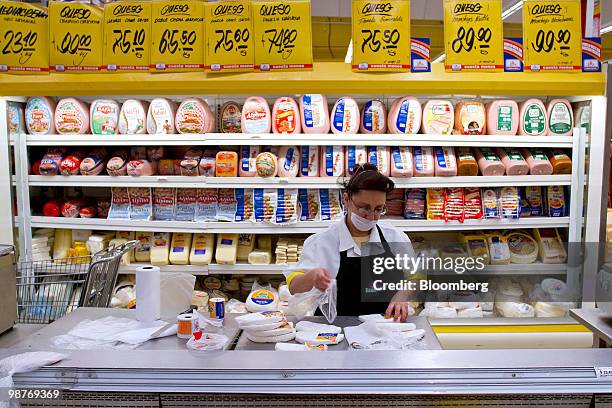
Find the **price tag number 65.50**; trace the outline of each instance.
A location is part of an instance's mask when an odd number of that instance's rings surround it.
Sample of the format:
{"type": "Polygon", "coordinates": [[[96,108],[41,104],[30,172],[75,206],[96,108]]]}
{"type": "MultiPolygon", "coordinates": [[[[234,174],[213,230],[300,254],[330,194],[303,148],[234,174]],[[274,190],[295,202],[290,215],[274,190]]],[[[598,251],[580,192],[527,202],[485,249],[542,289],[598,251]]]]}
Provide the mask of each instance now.
{"type": "Polygon", "coordinates": [[[166,29],[163,33],[159,45],[159,52],[164,55],[167,51],[171,54],[175,54],[179,49],[179,45],[181,45],[180,51],[182,51],[185,58],[189,58],[194,49],[193,47],[197,40],[197,36],[195,31],[189,31],[185,30],[181,31],[176,29],[172,30],[166,29]],[[180,38],[176,38],[179,33],[180,32],[180,38]]]}
{"type": "Polygon", "coordinates": [[[2,54],[4,55],[11,54],[20,55],[19,60],[20,64],[25,64],[32,56],[36,49],[36,44],[38,37],[38,33],[29,31],[26,33],[12,31],[14,30],[10,30],[5,32],[3,39],[2,54]]]}
{"type": "Polygon", "coordinates": [[[143,57],[145,38],[145,29],[135,30],[132,34],[132,30],[124,30],[116,29],[112,31],[115,35],[115,40],[112,49],[115,55],[117,52],[117,47],[124,54],[128,54],[131,50],[138,59],[143,57]]]}

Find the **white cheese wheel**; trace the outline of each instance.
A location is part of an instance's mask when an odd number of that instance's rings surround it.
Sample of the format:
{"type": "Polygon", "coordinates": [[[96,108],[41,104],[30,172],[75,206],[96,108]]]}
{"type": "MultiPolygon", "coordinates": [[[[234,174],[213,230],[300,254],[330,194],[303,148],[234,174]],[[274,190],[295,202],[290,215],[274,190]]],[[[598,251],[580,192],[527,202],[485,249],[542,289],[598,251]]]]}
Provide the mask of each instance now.
{"type": "Polygon", "coordinates": [[[336,345],[344,340],[344,334],[337,332],[329,332],[307,331],[298,331],[295,338],[297,342],[302,343],[308,343],[314,345],[319,345],[323,344],[328,345],[336,345]]]}
{"type": "Polygon", "coordinates": [[[273,311],[277,310],[279,300],[276,291],[264,289],[258,289],[250,293],[246,301],[246,306],[248,311],[252,312],[273,311]]]}
{"type": "Polygon", "coordinates": [[[262,323],[251,325],[243,325],[238,327],[245,331],[255,335],[260,335],[257,333],[262,332],[270,331],[285,326],[287,323],[287,321],[280,321],[282,322],[268,323],[262,323]]]}
{"type": "Polygon", "coordinates": [[[276,343],[275,347],[275,351],[328,351],[327,345],[323,345],[317,346],[301,344],[285,343],[276,343]]]}
{"type": "Polygon", "coordinates": [[[308,321],[301,321],[296,324],[295,328],[298,332],[305,331],[328,332],[332,332],[339,333],[343,332],[341,328],[337,326],[317,323],[308,321]]]}
{"type": "Polygon", "coordinates": [[[239,326],[256,324],[263,323],[270,323],[286,321],[286,317],[285,314],[277,311],[270,312],[252,313],[236,317],[236,321],[239,326]]]}
{"type": "Polygon", "coordinates": [[[527,264],[535,262],[537,260],[539,247],[536,241],[532,237],[525,233],[519,232],[512,232],[506,235],[510,252],[510,262],[518,264],[527,264]]]}
{"type": "Polygon", "coordinates": [[[286,334],[278,336],[262,337],[254,335],[246,331],[247,338],[251,341],[258,343],[272,343],[285,342],[293,340],[296,335],[294,330],[293,332],[286,334]]]}
{"type": "Polygon", "coordinates": [[[289,334],[294,332],[293,323],[289,322],[281,326],[270,330],[255,331],[247,329],[242,329],[246,332],[259,337],[271,337],[289,334]]]}

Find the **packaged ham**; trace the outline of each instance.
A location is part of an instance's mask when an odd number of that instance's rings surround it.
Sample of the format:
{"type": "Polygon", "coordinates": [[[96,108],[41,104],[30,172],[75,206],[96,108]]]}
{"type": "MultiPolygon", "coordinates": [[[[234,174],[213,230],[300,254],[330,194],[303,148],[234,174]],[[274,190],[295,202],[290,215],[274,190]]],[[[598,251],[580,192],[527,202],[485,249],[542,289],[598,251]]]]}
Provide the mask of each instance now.
{"type": "Polygon", "coordinates": [[[192,148],[187,150],[183,158],[180,162],[180,176],[199,176],[199,166],[203,153],[201,149],[196,148],[192,148]]]}
{"type": "Polygon", "coordinates": [[[467,188],[467,187],[463,189],[464,197],[464,219],[480,219],[483,217],[482,208],[482,204],[480,188],[476,187],[467,188]]]}
{"type": "MultiPolygon", "coordinates": [[[[216,173],[216,156],[217,152],[212,150],[205,150],[203,153],[198,166],[198,172],[200,176],[215,177],[216,173]]],[[[236,163],[234,167],[237,167],[237,163],[236,163]]],[[[236,156],[237,159],[237,153],[236,156]]]]}
{"type": "Polygon", "coordinates": [[[182,134],[199,134],[212,132],[214,128],[214,116],[208,104],[204,101],[198,98],[189,98],[182,102],[176,112],[175,121],[175,126],[177,131],[182,134]]]}
{"type": "Polygon", "coordinates": [[[479,165],[480,171],[483,176],[503,176],[505,173],[505,167],[500,158],[495,152],[492,148],[484,147],[482,148],[475,148],[474,151],[475,157],[479,165]]]}
{"type": "Polygon", "coordinates": [[[42,212],[45,217],[58,217],[60,216],[62,212],[61,210],[63,205],[63,201],[54,199],[53,199],[46,201],[43,207],[42,212]]]}
{"type": "Polygon", "coordinates": [[[260,151],[260,146],[242,146],[240,150],[239,176],[242,177],[254,177],[256,174],[256,158],[260,151]]]}
{"type": "Polygon", "coordinates": [[[130,202],[129,197],[128,188],[118,187],[112,187],[111,190],[112,195],[111,204],[108,212],[107,219],[129,219],[130,207],[130,202]]]}
{"type": "Polygon", "coordinates": [[[409,96],[399,98],[394,101],[389,111],[387,120],[389,133],[398,134],[417,134],[421,126],[422,108],[420,103],[416,98],[409,96]]]}
{"type": "Polygon", "coordinates": [[[75,175],[79,174],[80,170],[80,165],[82,161],[85,156],[81,150],[77,150],[64,157],[60,163],[60,167],[59,170],[60,174],[67,176],[70,175],[75,175]]]}
{"type": "Polygon", "coordinates": [[[90,125],[92,134],[99,135],[112,135],[117,134],[120,108],[119,104],[113,100],[107,100],[102,99],[98,100],[94,100],[90,106],[90,125]]]}
{"type": "Polygon", "coordinates": [[[553,149],[548,151],[547,152],[547,156],[553,167],[553,174],[571,174],[572,170],[572,162],[570,158],[566,153],[559,149],[553,149]]]}
{"type": "Polygon", "coordinates": [[[346,172],[347,176],[351,176],[354,174],[354,170],[356,166],[367,163],[368,161],[368,151],[366,146],[346,146],[345,164],[346,172]]]}
{"type": "Polygon", "coordinates": [[[435,157],[434,161],[435,167],[435,176],[440,177],[453,176],[457,176],[457,163],[454,150],[452,147],[444,147],[436,146],[434,152],[435,150],[435,157]]]}
{"type": "Polygon", "coordinates": [[[225,103],[221,108],[219,116],[220,121],[219,125],[219,129],[220,133],[242,133],[241,124],[242,108],[238,103],[230,101],[225,103]]]}
{"type": "Polygon", "coordinates": [[[144,159],[140,160],[130,160],[127,164],[127,173],[128,175],[137,177],[142,176],[149,176],[153,175],[157,173],[157,162],[154,162],[144,159]]]}
{"type": "Polygon", "coordinates": [[[341,133],[354,134],[358,133],[359,129],[360,116],[358,104],[353,98],[345,96],[338,99],[334,106],[330,115],[331,129],[333,133],[337,134],[341,133]]]}
{"type": "Polygon", "coordinates": [[[344,174],[344,146],[322,146],[320,156],[320,177],[342,177],[344,174]]]}
{"type": "Polygon", "coordinates": [[[216,221],[227,221],[229,222],[234,221],[237,208],[237,202],[236,193],[233,188],[220,188],[217,192],[217,202],[216,221]]]}
{"type": "Polygon", "coordinates": [[[454,126],[454,109],[452,103],[447,100],[430,100],[424,104],[422,115],[422,124],[421,131],[425,134],[434,134],[447,135],[451,134],[454,126]]]}
{"type": "Polygon", "coordinates": [[[61,213],[63,217],[68,218],[78,218],[80,210],[84,205],[84,201],[77,199],[71,199],[64,202],[61,208],[61,213]]]}
{"type": "Polygon", "coordinates": [[[89,106],[85,103],[74,98],[64,98],[59,101],[55,109],[54,120],[56,131],[60,134],[84,134],[89,132],[89,106]]]}
{"type": "Polygon", "coordinates": [[[284,146],[279,149],[278,164],[279,167],[278,174],[279,177],[297,177],[299,171],[300,151],[297,146],[284,146]]]}
{"type": "Polygon", "coordinates": [[[24,115],[24,110],[22,104],[17,103],[13,102],[7,102],[7,108],[8,130],[9,135],[20,134],[26,134],[25,126],[24,115]]]}
{"type": "Polygon", "coordinates": [[[412,177],[414,165],[412,152],[412,148],[407,146],[399,147],[395,146],[391,148],[391,170],[390,175],[393,177],[412,177]]]}
{"type": "Polygon", "coordinates": [[[414,170],[413,176],[418,177],[434,177],[434,159],[433,148],[429,146],[425,146],[421,147],[418,146],[413,148],[414,170]]]}
{"type": "Polygon", "coordinates": [[[567,136],[572,135],[573,131],[574,123],[573,111],[570,102],[566,99],[553,99],[548,104],[547,110],[548,126],[549,130],[547,135],[560,136],[567,136]]]}
{"type": "Polygon", "coordinates": [[[466,135],[481,135],[485,133],[486,129],[486,113],[484,105],[480,102],[474,101],[459,101],[455,107],[455,114],[454,127],[457,134],[466,135]]]}
{"type": "Polygon", "coordinates": [[[519,175],[525,175],[529,174],[529,166],[520,151],[516,148],[508,148],[504,149],[500,148],[496,148],[496,152],[506,169],[506,174],[510,176],[519,175]]]}
{"type": "Polygon", "coordinates": [[[299,203],[300,207],[300,221],[320,221],[320,211],[321,207],[320,203],[319,190],[317,189],[299,189],[298,196],[299,203]]]}
{"type": "Polygon", "coordinates": [[[379,100],[369,100],[364,106],[362,110],[360,126],[360,133],[367,133],[382,134],[386,133],[387,124],[386,123],[386,108],[384,103],[379,100]]]}
{"type": "Polygon", "coordinates": [[[487,127],[487,133],[490,135],[516,135],[519,123],[519,111],[518,104],[512,100],[498,100],[486,104],[486,109],[487,115],[486,119],[487,127]]]}
{"type": "Polygon", "coordinates": [[[488,219],[493,219],[500,218],[501,211],[500,209],[499,194],[498,189],[494,188],[482,189],[482,198],[483,214],[483,218],[488,219]]]}
{"type": "Polygon", "coordinates": [[[301,146],[300,172],[300,176],[305,177],[319,177],[319,146],[301,146]]]}
{"type": "Polygon", "coordinates": [[[141,187],[128,187],[129,203],[130,204],[129,211],[129,216],[130,220],[148,221],[152,219],[153,213],[153,204],[151,188],[141,187]]]}
{"type": "Polygon", "coordinates": [[[549,175],[553,174],[553,167],[544,151],[540,149],[534,148],[523,148],[520,150],[529,166],[531,175],[549,175]]]}
{"type": "Polygon", "coordinates": [[[275,215],[270,222],[277,225],[286,224],[296,224],[300,215],[298,213],[298,189],[289,189],[279,188],[277,191],[277,198],[275,215]]]}
{"type": "Polygon", "coordinates": [[[341,199],[341,194],[339,189],[319,189],[319,195],[321,207],[321,221],[333,221],[342,218],[343,214],[341,199]]]}
{"type": "Polygon", "coordinates": [[[299,103],[303,132],[309,134],[325,134],[329,132],[330,128],[330,118],[327,99],[324,95],[316,94],[305,94],[300,97],[299,103]]]}
{"type": "Polygon", "coordinates": [[[277,189],[263,189],[259,188],[253,190],[254,212],[255,222],[272,222],[276,215],[277,195],[277,189]]]}
{"type": "Polygon", "coordinates": [[[120,150],[113,153],[107,163],[106,169],[108,174],[111,176],[123,176],[127,175],[127,169],[128,155],[126,150],[120,150]]]}
{"type": "Polygon", "coordinates": [[[105,168],[105,163],[107,155],[107,152],[105,148],[95,148],[92,152],[88,154],[86,158],[82,160],[80,167],[80,171],[81,175],[90,175],[88,176],[99,175],[105,168]]]}
{"type": "Polygon", "coordinates": [[[478,164],[474,156],[470,147],[456,147],[457,171],[457,176],[477,176],[479,169],[478,164]]]}
{"type": "Polygon", "coordinates": [[[177,188],[152,188],[153,208],[153,219],[164,221],[173,221],[175,218],[177,190],[177,188]]]}
{"type": "Polygon", "coordinates": [[[270,152],[263,152],[258,154],[256,158],[256,168],[257,176],[262,177],[275,177],[278,173],[278,159],[276,155],[270,152]]]}
{"type": "Polygon", "coordinates": [[[521,135],[537,136],[546,135],[548,132],[547,116],[545,107],[541,100],[537,99],[530,99],[520,104],[519,121],[519,129],[518,134],[521,135]]]}
{"type": "Polygon", "coordinates": [[[464,222],[464,193],[462,187],[456,187],[454,188],[446,188],[444,191],[444,218],[445,222],[454,221],[464,222]]]}
{"type": "Polygon", "coordinates": [[[43,157],[38,168],[40,175],[57,175],[59,172],[60,164],[66,153],[66,149],[59,147],[61,148],[49,148],[46,153],[43,157]]]}
{"type": "Polygon", "coordinates": [[[52,98],[46,97],[30,97],[26,103],[25,112],[25,122],[29,134],[36,135],[46,135],[55,133],[54,115],[56,104],[52,98]]]}
{"type": "Polygon", "coordinates": [[[252,134],[263,134],[270,133],[272,125],[272,119],[270,109],[266,100],[261,97],[253,96],[246,99],[242,109],[241,123],[242,131],[243,133],[252,134]]]}
{"type": "Polygon", "coordinates": [[[404,212],[404,218],[409,219],[425,219],[426,215],[426,190],[421,188],[413,188],[409,189],[406,189],[405,193],[404,212]]]}
{"type": "Polygon", "coordinates": [[[296,102],[293,98],[284,96],[277,99],[274,103],[272,113],[272,132],[275,134],[297,134],[301,133],[301,124],[299,108],[296,102]]]}
{"type": "Polygon", "coordinates": [[[378,171],[382,174],[388,177],[391,169],[390,150],[388,146],[368,146],[368,161],[373,164],[377,166],[378,171]]]}
{"type": "Polygon", "coordinates": [[[236,152],[230,151],[221,151],[216,154],[216,162],[215,177],[238,177],[238,156],[236,152]]]}
{"type": "Polygon", "coordinates": [[[236,201],[236,211],[234,215],[234,222],[250,222],[254,221],[254,193],[253,189],[247,189],[238,188],[234,189],[236,201]]]}
{"type": "Polygon", "coordinates": [[[146,158],[151,161],[158,161],[165,157],[166,153],[166,148],[163,146],[150,146],[146,148],[146,158]]]}
{"type": "Polygon", "coordinates": [[[444,212],[445,200],[445,188],[427,188],[427,220],[443,220],[445,211],[444,212]]]}
{"type": "Polygon", "coordinates": [[[584,128],[588,134],[590,134],[591,114],[591,107],[589,103],[585,104],[576,104],[573,112],[574,122],[576,127],[584,128]]]}
{"type": "Polygon", "coordinates": [[[146,121],[148,106],[148,102],[130,99],[123,103],[119,117],[118,128],[120,134],[146,134],[146,121]]]}
{"type": "Polygon", "coordinates": [[[156,98],[151,101],[147,115],[147,134],[175,134],[175,128],[174,123],[177,107],[176,103],[164,98],[156,98]]]}

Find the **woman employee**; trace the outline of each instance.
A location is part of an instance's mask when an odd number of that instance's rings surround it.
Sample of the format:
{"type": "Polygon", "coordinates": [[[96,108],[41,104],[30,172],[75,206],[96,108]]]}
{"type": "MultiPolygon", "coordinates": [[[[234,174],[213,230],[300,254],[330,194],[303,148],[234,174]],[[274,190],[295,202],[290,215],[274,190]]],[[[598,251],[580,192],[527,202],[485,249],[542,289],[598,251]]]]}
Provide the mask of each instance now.
{"type": "Polygon", "coordinates": [[[314,286],[322,291],[326,290],[332,278],[337,280],[337,315],[354,315],[382,313],[397,320],[405,321],[408,315],[408,297],[406,292],[397,292],[389,303],[362,301],[368,298],[362,280],[362,267],[369,275],[376,256],[396,258],[388,243],[393,243],[394,249],[398,243],[405,248],[409,255],[414,255],[408,238],[403,232],[389,225],[380,225],[376,222],[386,213],[386,196],[394,187],[393,181],[379,172],[371,162],[355,167],[354,173],[346,185],[343,197],[346,216],[332,225],[326,230],[311,236],[304,243],[300,262],[290,269],[284,272],[291,294],[310,291],[314,286]],[[384,255],[362,255],[362,247],[365,243],[376,244],[384,249],[384,255]]]}

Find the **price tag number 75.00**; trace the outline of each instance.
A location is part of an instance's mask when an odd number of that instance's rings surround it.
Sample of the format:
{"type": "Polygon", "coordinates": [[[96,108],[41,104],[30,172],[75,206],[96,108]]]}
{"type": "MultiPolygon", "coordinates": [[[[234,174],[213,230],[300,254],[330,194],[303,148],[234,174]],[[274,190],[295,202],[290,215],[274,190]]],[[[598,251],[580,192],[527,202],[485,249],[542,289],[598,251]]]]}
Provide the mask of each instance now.
{"type": "Polygon", "coordinates": [[[36,42],[38,38],[38,33],[29,31],[25,33],[19,31],[15,33],[13,30],[9,30],[4,33],[3,39],[2,52],[3,55],[11,54],[20,55],[19,60],[20,64],[25,64],[32,56],[36,49],[36,42]]]}
{"type": "Polygon", "coordinates": [[[113,53],[117,54],[117,47],[124,54],[128,54],[131,50],[138,59],[143,57],[145,38],[145,30],[143,29],[135,30],[132,34],[132,30],[124,30],[116,29],[112,31],[115,35],[115,40],[112,47],[113,53]]]}

